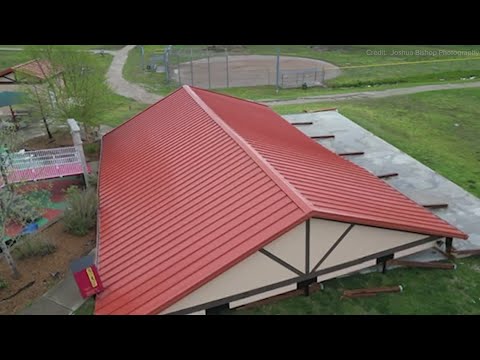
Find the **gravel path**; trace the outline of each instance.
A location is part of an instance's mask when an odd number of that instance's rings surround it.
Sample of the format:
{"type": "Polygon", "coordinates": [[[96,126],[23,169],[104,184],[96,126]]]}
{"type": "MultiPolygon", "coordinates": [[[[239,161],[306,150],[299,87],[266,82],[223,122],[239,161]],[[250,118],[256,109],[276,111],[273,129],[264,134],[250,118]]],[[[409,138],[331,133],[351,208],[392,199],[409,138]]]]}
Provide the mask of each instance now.
{"type": "Polygon", "coordinates": [[[289,100],[272,100],[264,101],[261,103],[271,106],[279,105],[300,104],[318,102],[338,101],[358,99],[381,98],[393,96],[411,94],[423,92],[442,90],[480,87],[480,81],[474,82],[449,84],[427,85],[404,88],[392,89],[379,91],[361,92],[357,92],[337,94],[323,95],[300,98],[289,100]]]}
{"type": "Polygon", "coordinates": [[[158,95],[147,92],[142,86],[128,82],[123,77],[122,71],[128,56],[130,50],[134,49],[135,45],[129,45],[115,52],[114,51],[113,60],[107,74],[107,81],[112,90],[118,94],[135,100],[144,103],[151,104],[161,99],[162,97],[158,95]]]}

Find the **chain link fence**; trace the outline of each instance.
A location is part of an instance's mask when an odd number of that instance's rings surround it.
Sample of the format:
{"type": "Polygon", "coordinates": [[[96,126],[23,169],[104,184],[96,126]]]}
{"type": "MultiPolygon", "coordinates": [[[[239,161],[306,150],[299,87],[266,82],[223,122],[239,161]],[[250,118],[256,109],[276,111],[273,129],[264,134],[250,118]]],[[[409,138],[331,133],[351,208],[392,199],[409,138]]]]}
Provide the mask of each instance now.
{"type": "Polygon", "coordinates": [[[147,66],[148,70],[165,73],[166,81],[171,84],[190,85],[211,89],[218,88],[244,87],[268,85],[283,88],[322,86],[325,80],[325,70],[323,66],[307,67],[320,61],[319,60],[284,57],[280,55],[252,55],[239,49],[231,50],[216,47],[196,48],[185,48],[169,46],[162,55],[156,54],[152,56],[147,66]]]}

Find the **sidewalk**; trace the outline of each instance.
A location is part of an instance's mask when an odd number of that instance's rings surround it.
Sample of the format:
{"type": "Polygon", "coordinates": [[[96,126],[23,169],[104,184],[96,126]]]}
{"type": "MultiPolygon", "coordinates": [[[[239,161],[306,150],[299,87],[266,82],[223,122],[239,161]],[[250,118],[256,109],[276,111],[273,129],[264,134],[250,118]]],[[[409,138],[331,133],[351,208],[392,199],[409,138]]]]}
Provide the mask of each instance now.
{"type": "MultiPolygon", "coordinates": [[[[43,295],[35,300],[30,306],[17,313],[17,315],[70,315],[80,307],[87,299],[83,299],[81,296],[74,278],[70,270],[68,270],[67,276],[59,283],[43,295]]],[[[95,249],[90,252],[90,254],[95,254],[95,249]]]]}

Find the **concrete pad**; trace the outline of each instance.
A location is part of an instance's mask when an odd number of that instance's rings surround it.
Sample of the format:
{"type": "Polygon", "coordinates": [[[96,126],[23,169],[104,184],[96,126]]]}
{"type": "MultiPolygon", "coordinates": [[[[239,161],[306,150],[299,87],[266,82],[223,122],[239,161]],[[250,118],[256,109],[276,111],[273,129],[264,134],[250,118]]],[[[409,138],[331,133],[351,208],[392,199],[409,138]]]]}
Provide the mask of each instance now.
{"type": "MultiPolygon", "coordinates": [[[[364,151],[365,155],[355,156],[344,157],[376,175],[392,172],[397,172],[399,176],[383,180],[407,196],[420,203],[435,202],[449,203],[447,209],[430,209],[431,212],[470,235],[468,241],[454,239],[454,246],[459,249],[480,248],[480,200],[476,197],[421,163],[385,141],[377,137],[336,111],[326,111],[326,112],[285,115],[285,119],[290,122],[313,121],[313,125],[297,126],[299,130],[309,136],[333,134],[336,138],[329,140],[315,140],[320,144],[337,153],[355,151],[364,151]]],[[[427,262],[436,257],[433,253],[425,252],[423,256],[427,262]]]]}
{"type": "Polygon", "coordinates": [[[55,302],[44,297],[41,297],[35,301],[32,305],[18,313],[20,315],[69,315],[72,311],[56,303],[55,302]]]}
{"type": "Polygon", "coordinates": [[[44,298],[51,300],[63,306],[71,311],[73,311],[79,307],[85,300],[82,298],[72,273],[69,271],[65,279],[58,284],[54,287],[44,294],[44,298]]]}

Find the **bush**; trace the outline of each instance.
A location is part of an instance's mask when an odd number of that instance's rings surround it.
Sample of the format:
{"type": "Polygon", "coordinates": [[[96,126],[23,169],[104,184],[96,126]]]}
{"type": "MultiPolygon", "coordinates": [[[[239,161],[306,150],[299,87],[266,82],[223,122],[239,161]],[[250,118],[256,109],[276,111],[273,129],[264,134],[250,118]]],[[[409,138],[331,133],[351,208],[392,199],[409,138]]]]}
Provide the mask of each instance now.
{"type": "Polygon", "coordinates": [[[90,229],[94,228],[96,224],[97,202],[97,195],[95,189],[91,188],[84,191],[79,190],[76,186],[68,188],[66,197],[67,205],[63,220],[65,228],[70,234],[81,236],[86,235],[90,229]]]}
{"type": "Polygon", "coordinates": [[[0,280],[0,290],[6,288],[7,286],[7,284],[5,280],[1,279],[0,280]]]}
{"type": "Polygon", "coordinates": [[[20,260],[35,257],[42,257],[50,254],[56,251],[56,246],[52,243],[40,233],[36,233],[38,234],[24,236],[17,246],[12,250],[12,254],[16,259],[20,260]]]}
{"type": "Polygon", "coordinates": [[[97,187],[98,179],[98,175],[95,173],[91,173],[93,174],[89,174],[87,178],[87,181],[90,186],[96,189],[97,187]]]}
{"type": "Polygon", "coordinates": [[[100,147],[99,143],[93,142],[95,143],[87,143],[83,145],[85,153],[91,155],[98,153],[100,149],[100,147]]]}

